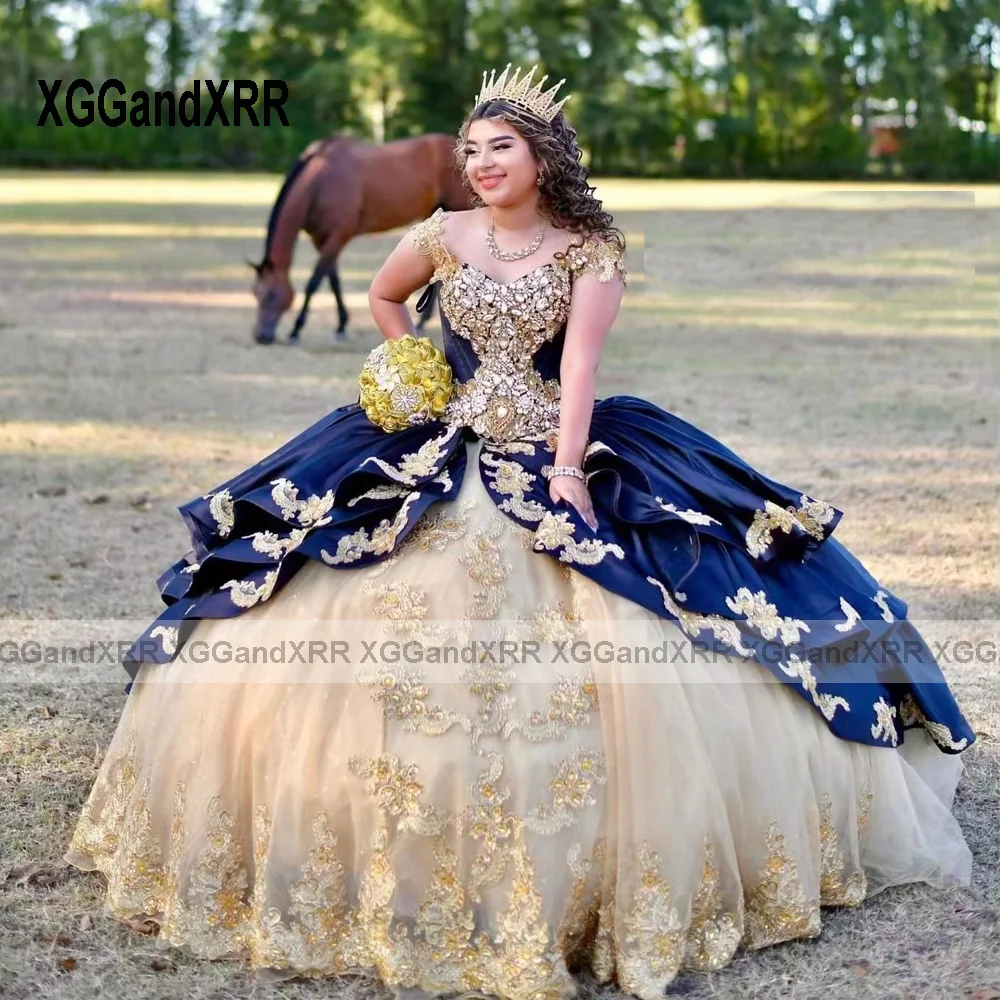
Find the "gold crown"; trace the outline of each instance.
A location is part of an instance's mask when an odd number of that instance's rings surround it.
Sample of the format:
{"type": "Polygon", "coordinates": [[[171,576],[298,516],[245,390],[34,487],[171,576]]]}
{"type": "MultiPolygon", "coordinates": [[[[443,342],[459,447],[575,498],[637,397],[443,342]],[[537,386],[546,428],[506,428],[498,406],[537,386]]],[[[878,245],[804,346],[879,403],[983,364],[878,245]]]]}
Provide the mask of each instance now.
{"type": "Polygon", "coordinates": [[[509,62],[500,77],[496,80],[496,70],[491,70],[488,83],[484,70],[482,87],[476,101],[476,107],[488,100],[503,100],[524,108],[538,117],[551,122],[562,106],[573,95],[566,95],[558,103],[554,103],[554,96],[566,79],[561,80],[547,91],[542,94],[541,87],[549,75],[544,75],[535,87],[530,84],[538,65],[533,66],[528,74],[519,80],[520,66],[509,80],[508,75],[511,66],[509,62]]]}

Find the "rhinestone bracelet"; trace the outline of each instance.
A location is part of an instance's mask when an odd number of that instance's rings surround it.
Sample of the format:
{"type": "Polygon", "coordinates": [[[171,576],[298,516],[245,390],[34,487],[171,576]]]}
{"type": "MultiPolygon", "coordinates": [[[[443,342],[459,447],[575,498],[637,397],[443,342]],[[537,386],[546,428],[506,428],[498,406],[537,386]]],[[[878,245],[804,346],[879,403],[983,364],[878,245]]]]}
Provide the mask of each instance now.
{"type": "Polygon", "coordinates": [[[586,482],[586,477],[582,469],[575,466],[563,465],[552,466],[546,465],[541,468],[541,474],[545,479],[550,480],[558,476],[570,476],[586,482]]]}

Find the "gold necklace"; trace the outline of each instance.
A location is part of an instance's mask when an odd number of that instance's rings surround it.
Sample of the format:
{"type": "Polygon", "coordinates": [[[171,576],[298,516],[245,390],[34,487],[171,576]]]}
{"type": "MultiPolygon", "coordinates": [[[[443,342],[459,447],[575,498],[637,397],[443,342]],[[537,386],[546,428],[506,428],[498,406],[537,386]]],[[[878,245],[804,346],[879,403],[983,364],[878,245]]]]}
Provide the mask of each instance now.
{"type": "Polygon", "coordinates": [[[538,232],[530,245],[520,250],[506,252],[500,250],[495,240],[494,233],[495,220],[491,212],[486,237],[486,241],[492,256],[502,261],[511,262],[525,258],[537,251],[543,241],[545,224],[544,219],[540,220],[538,232]]]}

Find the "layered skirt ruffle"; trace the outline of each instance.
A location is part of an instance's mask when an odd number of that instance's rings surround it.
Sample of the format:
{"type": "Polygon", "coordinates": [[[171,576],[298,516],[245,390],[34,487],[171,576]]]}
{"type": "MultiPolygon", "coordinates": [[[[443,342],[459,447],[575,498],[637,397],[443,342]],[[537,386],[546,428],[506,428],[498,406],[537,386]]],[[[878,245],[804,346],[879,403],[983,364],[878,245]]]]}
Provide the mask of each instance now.
{"type": "MultiPolygon", "coordinates": [[[[157,918],[162,941],[206,958],[243,958],[269,974],[319,976],[371,969],[389,986],[441,994],[475,990],[509,1000],[570,996],[580,967],[642,998],[658,997],[681,970],[719,969],[739,951],[820,934],[823,906],[853,906],[888,886],[914,881],[967,884],[972,858],[949,808],[963,764],[916,728],[898,748],[838,739],[823,716],[757,662],[736,656],[698,657],[690,634],[675,622],[604,586],[567,561],[538,557],[538,534],[501,509],[488,481],[466,474],[446,502],[432,505],[386,558],[345,572],[311,559],[273,596],[233,617],[194,622],[183,655],[142,666],[66,857],[75,866],[105,873],[112,913],[157,918]],[[486,655],[439,665],[426,652],[477,635],[501,639],[511,630],[538,643],[544,655],[529,662],[486,655]],[[305,658],[239,658],[238,649],[287,650],[304,641],[305,658]],[[651,667],[625,650],[670,650],[651,667]],[[595,655],[600,642],[617,655],[595,655]]],[[[462,442],[461,462],[476,465],[484,445],[462,442]]]]}
{"type": "Polygon", "coordinates": [[[232,618],[273,599],[308,562],[350,571],[391,557],[435,502],[455,500],[467,476],[478,476],[499,512],[533,533],[532,548],[542,557],[565,563],[612,593],[675,623],[699,648],[753,657],[778,679],[792,686],[838,736],[874,745],[899,745],[909,729],[924,729],[945,753],[960,753],[976,738],[960,711],[928,645],[907,618],[907,604],[878,582],[832,534],[843,514],[830,504],[770,479],[702,430],[640,398],[616,396],[596,401],[584,467],[600,524],[593,532],[571,506],[552,504],[543,471],[555,459],[555,434],[508,442],[483,441],[471,467],[466,458],[470,432],[435,422],[389,434],[372,424],[357,403],[338,408],[247,470],[181,507],[193,548],[158,580],[166,607],[124,658],[132,678],[141,665],[170,663],[200,620],[232,618]]]}

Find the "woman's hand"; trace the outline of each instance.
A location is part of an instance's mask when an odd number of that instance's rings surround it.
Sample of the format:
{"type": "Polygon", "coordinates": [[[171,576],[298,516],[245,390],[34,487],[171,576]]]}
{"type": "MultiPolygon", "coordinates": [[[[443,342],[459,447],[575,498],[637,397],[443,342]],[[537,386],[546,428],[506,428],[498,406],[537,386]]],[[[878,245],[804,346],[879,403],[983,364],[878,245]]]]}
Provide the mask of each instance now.
{"type": "Polygon", "coordinates": [[[575,508],[588,526],[593,530],[597,530],[598,524],[589,490],[584,482],[574,476],[555,476],[549,482],[549,493],[553,502],[567,501],[575,508]]]}

